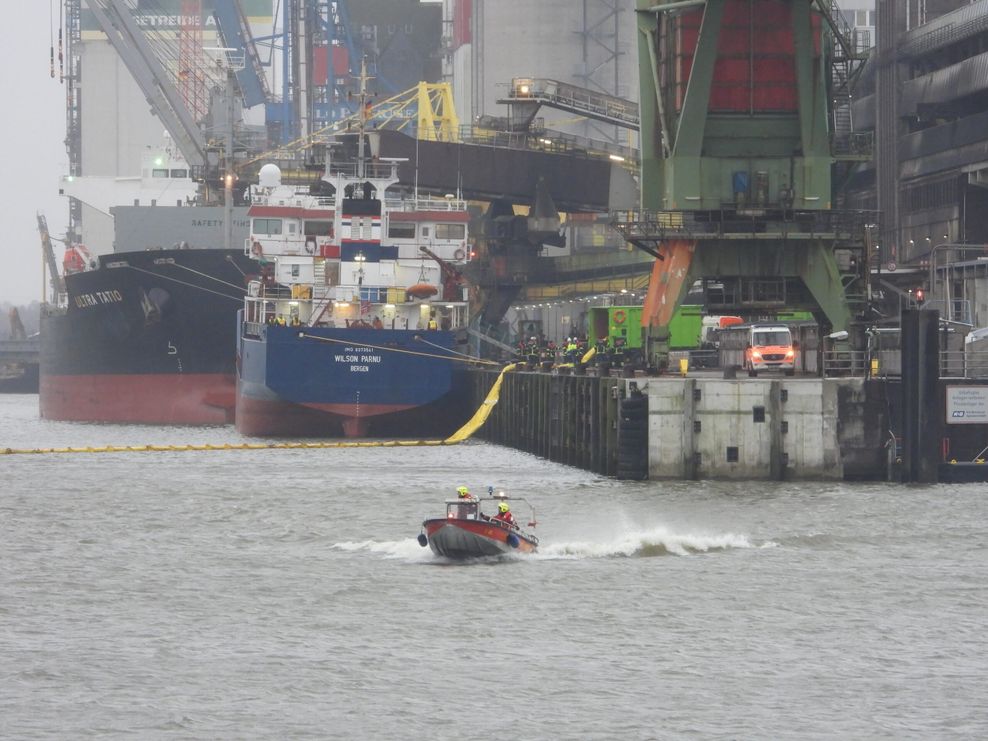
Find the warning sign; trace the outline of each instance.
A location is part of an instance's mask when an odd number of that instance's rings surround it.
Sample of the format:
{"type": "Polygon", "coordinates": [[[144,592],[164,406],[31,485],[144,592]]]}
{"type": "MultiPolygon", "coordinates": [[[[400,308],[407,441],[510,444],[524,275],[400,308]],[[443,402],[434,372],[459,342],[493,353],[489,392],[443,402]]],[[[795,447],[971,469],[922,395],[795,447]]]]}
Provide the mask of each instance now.
{"type": "Polygon", "coordinates": [[[946,424],[988,424],[988,386],[946,386],[946,424]]]}

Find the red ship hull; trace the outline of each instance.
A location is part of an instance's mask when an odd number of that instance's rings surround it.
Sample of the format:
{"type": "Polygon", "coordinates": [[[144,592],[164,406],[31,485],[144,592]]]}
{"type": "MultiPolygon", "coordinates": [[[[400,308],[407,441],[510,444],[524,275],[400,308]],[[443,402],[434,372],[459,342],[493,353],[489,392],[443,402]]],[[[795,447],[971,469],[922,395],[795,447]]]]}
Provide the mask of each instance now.
{"type": "Polygon", "coordinates": [[[40,413],[42,418],[71,421],[148,424],[219,425],[232,423],[235,404],[235,381],[232,374],[207,374],[93,375],[42,375],[40,383],[40,413]]]}

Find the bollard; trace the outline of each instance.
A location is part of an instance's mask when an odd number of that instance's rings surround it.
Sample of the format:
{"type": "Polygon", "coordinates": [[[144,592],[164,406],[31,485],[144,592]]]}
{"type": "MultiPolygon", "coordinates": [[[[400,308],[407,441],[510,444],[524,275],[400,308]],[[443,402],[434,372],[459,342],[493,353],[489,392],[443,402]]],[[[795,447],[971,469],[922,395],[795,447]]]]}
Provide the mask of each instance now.
{"type": "Polygon", "coordinates": [[[679,368],[681,376],[685,377],[688,371],[689,359],[687,358],[679,358],[679,368]]]}

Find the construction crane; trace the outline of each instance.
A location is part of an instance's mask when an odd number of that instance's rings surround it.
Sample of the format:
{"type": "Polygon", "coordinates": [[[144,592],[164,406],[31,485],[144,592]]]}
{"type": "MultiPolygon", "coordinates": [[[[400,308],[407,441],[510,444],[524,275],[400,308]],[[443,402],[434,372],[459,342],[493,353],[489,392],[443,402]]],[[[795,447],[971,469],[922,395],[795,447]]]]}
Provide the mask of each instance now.
{"type": "Polygon", "coordinates": [[[60,298],[66,291],[63,277],[59,272],[52,242],[48,228],[46,217],[39,213],[37,219],[43,253],[49,276],[49,281],[54,303],[59,303],[60,298]]]}
{"type": "Polygon", "coordinates": [[[18,309],[15,307],[11,307],[9,312],[10,334],[10,339],[15,340],[25,340],[27,337],[26,330],[20,317],[18,309]]]}
{"type": "Polygon", "coordinates": [[[240,92],[245,106],[251,107],[270,102],[272,98],[259,54],[251,32],[247,17],[239,0],[214,0],[214,9],[213,16],[216,21],[218,34],[224,47],[232,49],[238,54],[242,54],[245,61],[244,67],[236,75],[240,92]]]}
{"type": "Polygon", "coordinates": [[[134,19],[130,7],[122,0],[88,0],[89,8],[98,24],[131,73],[158,117],[162,122],[190,166],[200,167],[206,164],[206,143],[201,130],[178,90],[172,82],[144,34],[134,19]]]}

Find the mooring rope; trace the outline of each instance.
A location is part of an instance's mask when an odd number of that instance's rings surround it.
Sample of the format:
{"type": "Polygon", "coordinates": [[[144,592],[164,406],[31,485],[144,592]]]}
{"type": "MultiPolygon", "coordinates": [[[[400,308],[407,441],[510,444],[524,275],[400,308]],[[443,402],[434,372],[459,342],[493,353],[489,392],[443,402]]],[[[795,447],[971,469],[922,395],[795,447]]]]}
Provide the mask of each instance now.
{"type": "MultiPolygon", "coordinates": [[[[476,359],[468,356],[460,358],[449,355],[440,355],[436,354],[390,347],[355,341],[351,339],[344,340],[324,337],[303,332],[299,332],[299,337],[321,341],[358,347],[365,347],[378,350],[449,360],[459,362],[468,362],[474,364],[501,366],[500,362],[476,359]]],[[[445,350],[442,346],[432,345],[440,348],[445,350]]],[[[420,336],[419,340],[424,341],[420,336]]]]}

